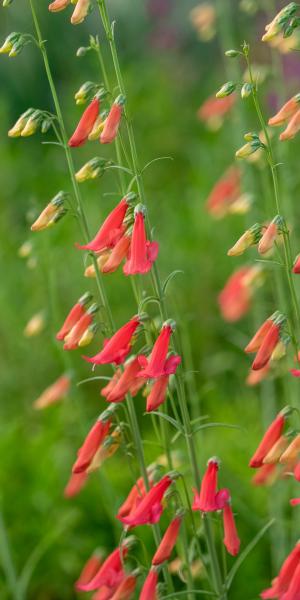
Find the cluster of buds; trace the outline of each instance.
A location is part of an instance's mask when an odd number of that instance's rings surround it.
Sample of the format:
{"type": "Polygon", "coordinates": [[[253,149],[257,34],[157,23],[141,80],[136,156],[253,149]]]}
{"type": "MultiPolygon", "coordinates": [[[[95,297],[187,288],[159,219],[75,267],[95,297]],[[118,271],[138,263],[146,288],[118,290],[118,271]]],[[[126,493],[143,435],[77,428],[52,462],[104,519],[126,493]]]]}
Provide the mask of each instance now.
{"type": "Polygon", "coordinates": [[[280,11],[269,24],[266,25],[265,29],[266,33],[262,36],[262,41],[268,42],[278,35],[282,33],[284,37],[289,37],[293,32],[300,24],[300,19],[295,16],[299,6],[296,2],[291,2],[280,11]]]}
{"type": "Polygon", "coordinates": [[[256,355],[252,365],[252,370],[258,371],[266,367],[271,360],[277,360],[286,354],[286,347],[290,340],[288,336],[282,335],[282,328],[287,318],[278,310],[264,321],[248,344],[245,349],[245,353],[256,353],[256,355]]]}
{"type": "Polygon", "coordinates": [[[228,249],[227,256],[238,256],[243,254],[250,246],[257,246],[258,254],[264,255],[269,253],[274,247],[274,245],[280,234],[285,231],[285,224],[284,220],[280,215],[276,215],[269,225],[265,227],[258,223],[256,223],[244,232],[242,236],[237,241],[232,248],[228,249]]]}
{"type": "Polygon", "coordinates": [[[49,10],[52,12],[58,12],[64,10],[67,6],[71,4],[75,4],[75,7],[71,17],[71,24],[76,25],[82,23],[86,17],[89,13],[92,7],[92,2],[89,0],[55,0],[49,4],[49,10]]]}
{"type": "Polygon", "coordinates": [[[34,222],[31,226],[31,231],[41,231],[50,227],[57,223],[67,212],[67,209],[65,205],[65,202],[69,195],[67,192],[61,191],[56,194],[56,195],[47,205],[34,222]]]}
{"type": "Polygon", "coordinates": [[[204,122],[209,129],[213,131],[217,131],[223,124],[225,118],[233,106],[236,100],[235,95],[230,95],[221,98],[217,98],[214,96],[209,97],[200,107],[197,112],[197,116],[200,121],[204,122]]]}
{"type": "MultiPolygon", "coordinates": [[[[281,410],[268,428],[249,463],[250,467],[258,470],[252,482],[257,485],[271,485],[276,479],[292,475],[296,481],[300,482],[300,434],[294,430],[290,429],[284,432],[287,423],[287,419],[293,410],[290,406],[281,410]]],[[[300,500],[298,497],[289,501],[292,506],[299,504],[300,500]]]]}
{"type": "Polygon", "coordinates": [[[95,314],[98,310],[98,305],[94,303],[88,308],[86,308],[93,296],[88,292],[86,292],[71,309],[59,331],[56,336],[57,340],[64,342],[64,350],[71,350],[88,345],[92,340],[97,330],[97,324],[93,320],[95,314]]]}
{"type": "Polygon", "coordinates": [[[222,316],[226,321],[233,322],[240,320],[245,314],[247,314],[251,306],[251,301],[255,290],[262,284],[264,279],[261,267],[257,266],[243,266],[237,270],[230,276],[223,289],[219,294],[218,301],[222,316]]]}
{"type": "Polygon", "coordinates": [[[30,108],[22,114],[13,126],[8,132],[8,137],[28,137],[35,134],[40,127],[41,133],[45,133],[50,129],[52,122],[52,116],[39,109],[30,108]]]}
{"type": "Polygon", "coordinates": [[[268,124],[273,127],[281,126],[282,125],[286,125],[286,129],[281,133],[279,137],[281,141],[282,141],[294,138],[300,129],[300,93],[290,98],[274,116],[269,119],[268,124]]]}
{"type": "Polygon", "coordinates": [[[295,546],[283,563],[278,574],[278,576],[273,579],[271,587],[261,592],[260,596],[263,600],[267,600],[273,598],[277,598],[287,600],[295,600],[299,597],[300,581],[300,544],[298,541],[295,546]]]}
{"type": "Polygon", "coordinates": [[[224,531],[224,537],[223,541],[226,548],[229,553],[234,556],[239,553],[240,543],[231,506],[231,500],[229,490],[225,488],[218,490],[218,474],[220,462],[218,458],[213,457],[208,460],[207,468],[201,483],[200,491],[195,490],[192,510],[201,512],[202,513],[222,511],[224,531]]]}
{"type": "MultiPolygon", "coordinates": [[[[96,254],[98,267],[102,273],[112,273],[117,269],[123,260],[125,260],[123,271],[125,275],[145,274],[149,272],[158,254],[158,246],[157,242],[147,240],[145,222],[146,208],[141,204],[136,205],[133,212],[131,205],[136,198],[136,194],[130,193],[121,199],[119,203],[107,217],[101,226],[96,235],[88,244],[82,245],[77,245],[78,248],[91,251],[96,254]]],[[[96,272],[93,264],[85,270],[85,276],[90,277],[94,277],[96,272]]]]}
{"type": "Polygon", "coordinates": [[[76,172],[75,176],[78,183],[82,183],[89,180],[93,180],[103,176],[106,168],[112,165],[112,161],[108,159],[100,157],[94,157],[86,163],[76,172]]]}
{"type": "Polygon", "coordinates": [[[0,54],[8,54],[9,57],[16,57],[23,50],[24,46],[31,42],[30,36],[17,32],[12,32],[5,40],[3,44],[0,48],[0,54]]]}
{"type": "MultiPolygon", "coordinates": [[[[138,502],[135,502],[135,506],[132,505],[130,511],[124,511],[124,504],[123,506],[123,510],[118,512],[118,519],[122,522],[124,526],[132,528],[136,526],[154,524],[159,522],[165,506],[164,497],[167,491],[177,476],[176,472],[171,472],[162,477],[157,483],[153,483],[148,491],[141,497],[140,497],[138,502]]],[[[127,497],[127,503],[130,501],[127,497]]]]}
{"type": "MultiPolygon", "coordinates": [[[[88,140],[92,141],[98,139],[102,144],[111,143],[117,137],[121,120],[125,98],[124,96],[120,95],[116,98],[108,111],[100,112],[101,100],[108,94],[104,88],[100,88],[87,107],[84,112],[72,136],[69,141],[69,146],[74,147],[82,146],[88,140]]],[[[95,85],[91,82],[86,82],[75,95],[77,104],[82,104],[88,99],[89,95],[95,91],[95,85]]]]}
{"type": "Polygon", "coordinates": [[[240,183],[241,175],[240,170],[235,166],[228,168],[221,178],[217,182],[210,193],[206,202],[206,208],[213,218],[219,219],[229,214],[244,214],[249,211],[250,203],[250,198],[247,194],[242,194],[240,183]]]}
{"type": "Polygon", "coordinates": [[[265,149],[266,147],[264,143],[260,139],[259,135],[253,132],[249,132],[244,135],[244,138],[246,142],[243,146],[236,151],[235,156],[239,159],[243,159],[247,158],[256,152],[261,149],[265,149]]]}

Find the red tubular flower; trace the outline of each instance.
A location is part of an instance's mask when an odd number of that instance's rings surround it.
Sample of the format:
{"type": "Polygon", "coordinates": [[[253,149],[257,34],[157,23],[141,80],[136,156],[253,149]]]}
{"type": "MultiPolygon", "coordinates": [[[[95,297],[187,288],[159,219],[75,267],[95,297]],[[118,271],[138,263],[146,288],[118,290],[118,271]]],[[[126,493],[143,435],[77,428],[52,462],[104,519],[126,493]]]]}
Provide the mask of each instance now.
{"type": "Polygon", "coordinates": [[[296,95],[287,101],[282,107],[274,116],[269,119],[268,124],[271,126],[279,126],[283,124],[287,121],[298,111],[299,107],[299,95],[296,95]]]}
{"type": "Polygon", "coordinates": [[[290,500],[290,505],[292,506],[296,506],[300,504],[300,498],[294,498],[290,500]]]}
{"type": "Polygon", "coordinates": [[[199,510],[203,512],[210,512],[218,510],[216,501],[217,487],[217,481],[219,465],[219,460],[215,457],[210,458],[207,464],[207,468],[201,483],[200,494],[195,489],[195,494],[193,503],[192,510],[199,510]]]}
{"type": "Polygon", "coordinates": [[[300,274],[300,255],[297,255],[297,256],[294,263],[292,271],[295,274],[300,274]]]}
{"type": "Polygon", "coordinates": [[[267,430],[264,435],[255,453],[252,457],[249,464],[250,468],[257,468],[263,466],[263,461],[266,456],[271,449],[280,437],[281,437],[286,420],[287,411],[284,408],[276,417],[267,430]]]}
{"type": "Polygon", "coordinates": [[[282,141],[289,139],[293,139],[300,129],[300,110],[298,110],[293,116],[289,122],[285,130],[280,134],[279,139],[282,141]]]}
{"type": "Polygon", "coordinates": [[[158,577],[158,573],[156,569],[151,568],[151,569],[148,574],[143,585],[139,598],[139,600],[157,600],[158,598],[157,591],[158,577]]]}
{"type": "Polygon", "coordinates": [[[171,476],[166,475],[156,484],[148,492],[138,505],[135,511],[131,512],[130,515],[123,517],[119,517],[119,520],[126,525],[132,527],[140,525],[157,523],[159,520],[163,510],[162,500],[166,491],[172,482],[171,476]]]}
{"type": "Polygon", "coordinates": [[[296,566],[294,572],[291,572],[291,577],[290,584],[289,584],[287,592],[283,595],[281,597],[282,600],[299,600],[300,598],[300,568],[299,557],[297,567],[296,566]]]}
{"type": "Polygon", "coordinates": [[[155,380],[147,397],[146,411],[150,412],[157,409],[164,402],[166,398],[167,389],[170,375],[176,372],[177,368],[181,361],[181,357],[177,355],[171,355],[165,362],[165,374],[155,380]]]}
{"type": "Polygon", "coordinates": [[[94,364],[107,364],[109,363],[122,364],[131,350],[132,338],[136,330],[140,324],[140,321],[138,317],[133,317],[128,323],[123,326],[109,339],[105,340],[103,348],[100,352],[93,357],[82,357],[86,360],[94,364]]]}
{"type": "MultiPolygon", "coordinates": [[[[140,477],[136,482],[129,493],[126,499],[118,510],[117,517],[120,521],[124,517],[128,516],[135,511],[138,505],[141,501],[146,495],[147,491],[142,477],[140,477]]],[[[149,483],[151,489],[153,483],[149,477],[149,483]]]]}
{"type": "Polygon", "coordinates": [[[117,242],[122,236],[124,232],[123,221],[129,205],[129,195],[124,197],[108,216],[103,223],[93,240],[87,244],[83,245],[76,244],[77,248],[95,252],[99,252],[104,249],[114,247],[117,242]]]}
{"type": "Polygon", "coordinates": [[[247,376],[246,381],[246,385],[251,386],[255,386],[257,385],[267,377],[270,369],[270,363],[268,363],[264,368],[258,371],[253,371],[251,368],[247,376]]]}
{"type": "Polygon", "coordinates": [[[57,402],[65,397],[69,391],[71,382],[69,375],[64,375],[59,378],[50,386],[46,388],[33,405],[35,409],[42,409],[57,402]]]}
{"type": "Polygon", "coordinates": [[[100,141],[102,144],[111,143],[117,136],[120,123],[122,115],[123,106],[125,99],[121,94],[114,102],[107,117],[105,121],[103,130],[100,136],[100,141]]]}
{"type": "Polygon", "coordinates": [[[74,474],[72,473],[70,478],[65,488],[64,493],[64,497],[66,498],[70,498],[76,496],[81,490],[84,486],[87,480],[88,476],[87,472],[83,472],[78,474],[74,474]]]}
{"type": "Polygon", "coordinates": [[[176,543],[178,537],[181,524],[183,518],[183,514],[180,514],[172,520],[164,534],[160,543],[156,551],[152,560],[152,565],[157,566],[161,564],[170,558],[173,549],[176,543]]]}
{"type": "Polygon", "coordinates": [[[117,585],[112,588],[107,586],[102,586],[100,589],[93,594],[91,600],[111,600],[112,595],[117,588],[117,585]]]}
{"type": "MultiPolygon", "coordinates": [[[[266,590],[261,593],[261,597],[264,600],[271,598],[286,598],[285,593],[290,590],[290,586],[292,582],[294,575],[298,569],[299,565],[300,557],[300,545],[298,542],[284,562],[280,570],[277,578],[272,582],[272,586],[270,589],[266,590]]],[[[296,600],[297,596],[287,596],[288,600],[296,600]]],[[[298,586],[300,586],[300,578],[298,581],[298,586]]],[[[298,588],[298,592],[300,588],[298,588]]]]}
{"type": "Polygon", "coordinates": [[[65,336],[63,350],[73,350],[77,348],[80,341],[92,323],[94,314],[98,309],[98,304],[93,304],[82,316],[67,335],[65,336]]]}
{"type": "Polygon", "coordinates": [[[278,214],[266,228],[258,244],[258,250],[259,254],[263,255],[269,252],[273,247],[279,231],[279,226],[282,225],[282,219],[278,214]]]}
{"type": "Polygon", "coordinates": [[[146,237],[145,224],[144,220],[146,208],[142,204],[138,204],[135,208],[134,213],[135,217],[129,254],[129,256],[123,268],[125,275],[145,274],[150,271],[153,263],[156,259],[158,254],[158,242],[149,242],[146,237]]]}
{"type": "Polygon", "coordinates": [[[111,600],[129,600],[133,594],[135,590],[137,581],[137,576],[132,574],[127,574],[123,579],[111,597],[111,600]]]}
{"type": "Polygon", "coordinates": [[[294,472],[293,470],[295,480],[300,482],[300,461],[299,461],[294,468],[294,472]]]}
{"type": "Polygon", "coordinates": [[[100,102],[98,98],[94,98],[87,108],[85,110],[81,118],[75,131],[67,144],[71,147],[76,147],[81,146],[87,141],[88,137],[92,130],[96,120],[99,113],[100,106],[100,102]]]}
{"type": "Polygon", "coordinates": [[[142,377],[149,379],[161,377],[161,376],[166,374],[165,368],[166,362],[166,358],[168,353],[170,338],[176,326],[175,322],[171,320],[167,320],[163,325],[159,335],[153,347],[151,354],[148,359],[143,355],[139,355],[139,361],[142,368],[139,374],[142,377]]]}
{"type": "Polygon", "coordinates": [[[246,347],[245,350],[246,353],[254,353],[258,351],[265,337],[270,330],[279,313],[277,310],[275,313],[274,313],[264,321],[246,347]]]}
{"type": "Polygon", "coordinates": [[[102,558],[99,552],[95,552],[88,560],[84,566],[77,581],[75,583],[75,589],[80,589],[80,585],[88,583],[92,580],[96,573],[99,569],[102,563],[102,558]]]}
{"type": "Polygon", "coordinates": [[[253,285],[260,273],[260,270],[256,267],[242,267],[236,271],[231,275],[223,289],[219,295],[218,300],[222,316],[227,322],[235,322],[242,318],[248,311],[250,307],[252,295],[253,285]]]}
{"type": "Polygon", "coordinates": [[[112,588],[120,583],[124,576],[123,566],[122,562],[128,553],[128,549],[130,544],[130,538],[122,543],[122,548],[118,547],[109,555],[100,567],[100,568],[91,581],[85,584],[82,584],[77,588],[81,591],[90,591],[98,589],[103,586],[106,586],[112,588]]]}
{"type": "Polygon", "coordinates": [[[91,295],[88,291],[87,293],[83,295],[73,307],[66,318],[60,330],[56,335],[56,339],[60,341],[64,339],[65,337],[79,320],[85,312],[85,306],[91,299],[91,295]]]}
{"type": "Polygon", "coordinates": [[[269,486],[273,484],[277,477],[277,469],[276,464],[263,464],[263,466],[259,468],[252,479],[252,484],[256,486],[269,486]]]}
{"type": "Polygon", "coordinates": [[[108,394],[106,394],[106,401],[115,403],[120,402],[124,400],[127,393],[129,392],[133,395],[135,395],[144,384],[144,379],[136,376],[140,370],[140,367],[138,358],[134,358],[125,365],[124,370],[116,383],[108,394]],[[132,394],[132,390],[134,391],[134,394],[132,394]]]}
{"type": "Polygon", "coordinates": [[[130,248],[131,240],[130,236],[126,235],[123,235],[110,252],[107,258],[104,262],[100,269],[102,273],[107,274],[105,273],[110,273],[115,272],[121,263],[126,257],[130,248]]]}
{"type": "Polygon", "coordinates": [[[108,396],[114,388],[114,387],[119,380],[121,376],[122,372],[120,368],[116,370],[106,386],[102,388],[101,392],[100,392],[103,397],[107,398],[108,396]]]}
{"type": "Polygon", "coordinates": [[[229,502],[225,504],[223,511],[223,515],[224,537],[223,542],[229,554],[235,556],[238,554],[240,546],[240,540],[237,531],[235,522],[234,517],[230,503],[229,502]]]}
{"type": "Polygon", "coordinates": [[[262,369],[268,363],[275,348],[279,340],[280,329],[281,323],[273,322],[270,329],[264,338],[260,347],[252,364],[252,368],[254,371],[262,369]]]}
{"type": "Polygon", "coordinates": [[[221,218],[227,213],[231,205],[235,203],[241,195],[240,179],[241,177],[240,170],[234,166],[229,168],[213,188],[206,202],[206,208],[209,213],[216,218],[221,218]]]}
{"type": "Polygon", "coordinates": [[[78,457],[72,469],[73,473],[77,474],[87,470],[101,444],[107,435],[109,431],[111,424],[111,420],[109,419],[104,422],[98,419],[89,432],[82,446],[78,452],[78,457]]]}

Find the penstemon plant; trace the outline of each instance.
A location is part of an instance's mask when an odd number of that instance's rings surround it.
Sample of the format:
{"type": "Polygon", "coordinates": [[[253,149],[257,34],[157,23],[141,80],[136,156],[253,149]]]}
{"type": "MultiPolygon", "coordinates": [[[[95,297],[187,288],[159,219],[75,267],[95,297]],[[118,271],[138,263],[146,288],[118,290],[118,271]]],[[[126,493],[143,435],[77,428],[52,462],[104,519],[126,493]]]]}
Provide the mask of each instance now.
{"type": "MultiPolygon", "coordinates": [[[[82,357],[102,374],[102,365],[110,365],[111,373],[100,393],[108,404],[86,434],[74,460],[70,479],[64,493],[67,499],[77,495],[93,472],[120,449],[125,453],[131,471],[138,474],[114,517],[122,526],[118,547],[104,553],[93,551],[74,585],[78,591],[93,592],[93,600],[105,599],[124,600],[138,595],[142,600],[200,595],[227,600],[237,570],[274,521],[268,522],[240,553],[240,544],[229,488],[217,486],[221,461],[216,457],[207,457],[203,448],[200,460],[207,460],[207,467],[202,475],[195,435],[206,427],[221,424],[203,423],[201,414],[191,421],[185,359],[169,306],[167,291],[176,270],[163,281],[158,267],[159,246],[152,236],[151,209],[144,183],[145,167],[141,168],[130,108],[130,91],[126,87],[116,42],[116,25],[111,21],[105,0],[76,0],[71,19],[73,26],[82,23],[92,8],[99,14],[99,35],[90,37],[88,46],[77,49],[79,58],[93,51],[100,67],[99,81],[83,83],[75,97],[78,105],[87,105],[72,135],[68,135],[47,50],[34,0],[28,0],[33,22],[33,33],[12,33],[4,40],[0,53],[15,57],[31,42],[40,51],[52,98],[54,112],[33,107],[24,112],[9,132],[10,137],[27,137],[40,130],[44,135],[51,130],[55,138],[48,142],[64,153],[71,192],[59,191],[41,212],[30,228],[35,233],[56,225],[66,214],[75,216],[82,237],[76,252],[84,254],[85,277],[96,280],[96,303],[90,290],[75,301],[56,335],[65,353],[88,346],[94,339],[98,345],[97,354],[82,357]],[[115,175],[118,200],[102,222],[90,225],[81,190],[85,181],[103,178],[108,170],[115,175]],[[136,303],[136,314],[129,314],[126,323],[116,324],[106,290],[115,283],[106,276],[121,268],[131,287],[136,303]],[[146,398],[146,409],[166,459],[147,464],[144,448],[145,419],[138,418],[134,399],[141,390],[146,398]],[[73,158],[77,148],[94,141],[114,148],[114,159],[96,155],[76,170],[73,158]],[[131,530],[146,525],[151,525],[155,548],[143,558],[137,549],[139,539],[131,530]],[[185,441],[188,469],[178,465],[171,445],[181,438],[185,441]],[[184,575],[180,584],[171,575],[170,558],[175,548],[180,557],[184,575]],[[229,555],[236,557],[228,573],[221,552],[217,527],[221,522],[223,530],[223,545],[229,555]],[[200,586],[193,568],[196,559],[202,568],[200,586]],[[110,60],[104,61],[102,50],[105,40],[110,52],[110,60]],[[169,517],[163,531],[160,521],[164,511],[169,517]],[[191,479],[195,495],[191,498],[191,479]]],[[[241,86],[242,99],[252,96],[262,134],[252,132],[245,135],[246,144],[235,153],[240,160],[260,151],[265,153],[270,170],[274,194],[274,212],[267,224],[256,223],[250,226],[228,252],[231,257],[239,255],[255,244],[264,262],[270,262],[284,271],[289,291],[288,301],[283,309],[277,305],[245,348],[246,353],[256,352],[251,375],[259,380],[268,373],[271,364],[283,357],[291,339],[295,358],[299,362],[300,313],[293,275],[300,272],[299,259],[293,265],[289,226],[282,212],[276,166],[271,140],[262,112],[250,58],[250,46],[244,42],[242,49],[226,51],[229,58],[243,57],[248,68],[249,82],[241,86]],[[268,253],[275,248],[279,260],[268,259],[268,253]]],[[[279,462],[284,475],[292,470],[296,479],[300,481],[298,456],[300,447],[299,434],[284,430],[294,409],[287,407],[278,413],[250,462],[250,467],[257,469],[256,483],[264,483],[274,476],[279,462]]],[[[232,321],[250,307],[247,291],[261,276],[261,270],[256,266],[242,269],[234,275],[220,299],[221,309],[232,321]]],[[[297,543],[272,586],[262,597],[276,597],[294,600],[299,596],[299,547],[297,543]]],[[[219,214],[247,204],[247,199],[238,198],[239,175],[233,167],[209,200],[210,211],[219,214]],[[226,188],[227,197],[219,198],[226,188]]],[[[270,126],[290,120],[281,140],[293,137],[299,129],[299,99],[296,95],[269,122],[270,126]]],[[[264,41],[284,29],[286,34],[298,27],[297,7],[293,2],[268,25],[264,41]]],[[[43,409],[65,396],[70,391],[70,378],[64,374],[36,400],[35,408],[43,409]]],[[[228,81],[217,94],[218,101],[206,106],[202,116],[218,110],[223,114],[230,108],[231,96],[238,84],[228,81]]],[[[10,578],[8,583],[15,598],[25,598],[17,578],[10,578]]],[[[51,13],[66,9],[71,0],[55,0],[48,6],[51,13]]],[[[297,364],[291,373],[297,377],[300,373],[297,364]]],[[[93,374],[87,381],[104,378],[93,374]]]]}

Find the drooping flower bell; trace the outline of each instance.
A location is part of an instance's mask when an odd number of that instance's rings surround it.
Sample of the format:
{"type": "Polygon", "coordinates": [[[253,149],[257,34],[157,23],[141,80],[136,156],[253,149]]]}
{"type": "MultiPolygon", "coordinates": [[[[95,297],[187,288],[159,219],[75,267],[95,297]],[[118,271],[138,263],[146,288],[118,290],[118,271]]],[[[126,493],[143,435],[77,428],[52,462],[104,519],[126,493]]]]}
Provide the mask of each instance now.
{"type": "Polygon", "coordinates": [[[132,201],[137,195],[130,193],[123,197],[116,207],[112,210],[104,221],[96,235],[88,244],[81,245],[77,244],[75,245],[80,249],[89,250],[95,252],[99,252],[107,248],[113,248],[122,237],[125,230],[123,223],[126,213],[132,201]]]}
{"type": "Polygon", "coordinates": [[[178,513],[171,522],[165,532],[152,559],[152,565],[158,566],[169,559],[177,540],[179,533],[182,521],[184,515],[184,511],[179,511],[178,513]]]}
{"type": "Polygon", "coordinates": [[[158,254],[158,242],[151,242],[147,240],[145,226],[145,217],[146,207],[139,203],[135,208],[134,213],[134,221],[130,249],[128,258],[123,268],[125,275],[145,274],[150,271],[153,263],[156,259],[158,254]]]}
{"type": "Polygon", "coordinates": [[[169,348],[170,338],[176,326],[175,322],[171,320],[167,320],[163,325],[159,335],[155,342],[151,353],[148,359],[143,355],[139,355],[139,362],[142,368],[139,375],[147,379],[155,379],[166,374],[166,360],[169,348]]]}
{"type": "Polygon", "coordinates": [[[122,364],[131,350],[132,343],[132,339],[137,329],[140,324],[140,320],[138,316],[136,316],[123,326],[109,339],[104,341],[103,349],[93,357],[82,357],[86,360],[94,364],[110,364],[108,363],[122,364]]]}
{"type": "Polygon", "coordinates": [[[79,450],[78,453],[77,459],[72,469],[73,473],[77,474],[87,470],[101,444],[105,438],[108,434],[111,424],[111,419],[109,414],[106,419],[100,417],[93,426],[85,439],[83,444],[79,450]]]}
{"type": "Polygon", "coordinates": [[[194,498],[192,508],[192,510],[196,511],[200,510],[202,512],[210,512],[218,510],[216,499],[217,493],[217,484],[219,465],[219,460],[215,456],[209,459],[207,464],[207,468],[202,480],[201,484],[200,493],[194,490],[194,498]]]}
{"type": "Polygon", "coordinates": [[[258,244],[258,250],[259,254],[263,255],[269,252],[273,247],[278,235],[284,227],[284,219],[280,215],[276,215],[274,218],[264,231],[262,236],[258,244]]]}
{"type": "Polygon", "coordinates": [[[119,95],[115,100],[105,121],[103,129],[100,136],[100,141],[102,144],[111,143],[117,136],[121,120],[122,115],[123,107],[125,103],[125,98],[123,95],[119,95]]]}
{"type": "Polygon", "coordinates": [[[84,566],[79,576],[79,577],[75,583],[75,589],[80,589],[80,585],[88,583],[92,580],[96,573],[99,569],[103,561],[102,558],[102,553],[97,549],[87,561],[84,566]]]}
{"type": "Polygon", "coordinates": [[[257,223],[252,226],[252,227],[245,231],[241,237],[237,241],[232,248],[229,249],[227,253],[228,256],[238,256],[242,255],[245,251],[247,249],[251,246],[256,245],[259,241],[261,237],[261,224],[257,223]]]}
{"type": "Polygon", "coordinates": [[[257,468],[262,466],[265,458],[274,445],[282,435],[287,416],[291,408],[287,407],[280,411],[265,433],[257,449],[249,462],[249,466],[252,468],[257,468]]]}
{"type": "Polygon", "coordinates": [[[106,559],[100,567],[100,568],[91,581],[85,584],[82,584],[77,588],[81,591],[92,591],[100,588],[103,586],[107,586],[111,589],[120,583],[124,576],[123,562],[128,553],[128,551],[133,542],[133,538],[129,537],[123,541],[121,545],[112,552],[106,559]]]}
{"type": "Polygon", "coordinates": [[[156,568],[151,568],[144,582],[139,598],[139,600],[158,600],[157,588],[158,582],[158,572],[156,568]]]}
{"type": "Polygon", "coordinates": [[[140,525],[157,523],[160,519],[163,509],[162,501],[165,493],[172,483],[173,479],[170,475],[166,475],[150,489],[138,505],[135,511],[132,511],[129,515],[118,517],[121,522],[126,526],[135,527],[140,525]]]}
{"type": "Polygon", "coordinates": [[[51,386],[47,387],[39,397],[33,404],[34,408],[39,410],[47,407],[59,401],[65,397],[68,393],[70,389],[71,381],[70,377],[67,375],[63,375],[57,379],[51,386]]]}
{"type": "Polygon", "coordinates": [[[157,409],[161,404],[163,404],[166,398],[168,385],[170,376],[176,372],[178,366],[181,362],[181,357],[177,355],[171,355],[166,359],[164,368],[165,374],[155,379],[151,386],[150,392],[147,396],[146,412],[150,412],[157,409]]]}
{"type": "Polygon", "coordinates": [[[60,191],[47,205],[44,209],[39,216],[31,226],[31,231],[41,231],[52,226],[60,220],[66,213],[67,209],[64,205],[65,201],[68,195],[65,191],[60,191]]]}
{"type": "Polygon", "coordinates": [[[230,501],[228,501],[225,505],[222,512],[223,517],[224,537],[223,542],[229,554],[236,556],[239,552],[240,546],[240,542],[230,501]]]}
{"type": "Polygon", "coordinates": [[[123,260],[127,257],[129,252],[131,241],[130,235],[126,232],[120,239],[112,249],[107,252],[100,268],[100,270],[103,274],[114,273],[120,265],[123,260]]]}
{"type": "Polygon", "coordinates": [[[85,110],[72,136],[69,140],[68,145],[71,147],[76,147],[81,146],[87,141],[90,134],[94,126],[96,120],[98,116],[100,107],[100,100],[96,96],[85,110]]]}

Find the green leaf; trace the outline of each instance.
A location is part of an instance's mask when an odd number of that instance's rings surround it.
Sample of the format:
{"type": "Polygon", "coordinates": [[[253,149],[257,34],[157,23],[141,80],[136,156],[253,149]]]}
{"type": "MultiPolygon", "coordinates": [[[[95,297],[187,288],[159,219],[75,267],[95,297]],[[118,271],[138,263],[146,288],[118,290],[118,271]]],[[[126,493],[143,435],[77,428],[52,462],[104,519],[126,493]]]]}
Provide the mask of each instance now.
{"type": "Polygon", "coordinates": [[[200,425],[195,428],[193,428],[193,434],[203,429],[218,427],[232,429],[236,429],[244,431],[246,430],[242,427],[238,425],[224,423],[214,422],[212,423],[207,423],[200,425]]]}
{"type": "Polygon", "coordinates": [[[138,312],[140,313],[143,308],[149,303],[155,303],[160,304],[158,297],[154,296],[148,296],[142,300],[139,305],[139,309],[138,312]]]}
{"type": "Polygon", "coordinates": [[[96,376],[89,378],[80,381],[75,385],[79,386],[92,381],[98,380],[102,380],[107,381],[111,380],[111,377],[105,376],[96,376]]]}
{"type": "Polygon", "coordinates": [[[165,156],[161,157],[158,157],[149,161],[144,167],[143,166],[142,173],[150,166],[154,163],[163,160],[174,160],[173,157],[169,156],[165,156]]]}
{"type": "Polygon", "coordinates": [[[182,425],[177,422],[176,420],[165,413],[162,413],[158,411],[151,411],[151,413],[144,413],[144,415],[156,415],[166,420],[171,424],[172,424],[174,428],[175,428],[183,434],[184,434],[184,430],[182,425]]]}
{"type": "Polygon", "coordinates": [[[185,272],[181,270],[175,270],[169,274],[164,283],[162,287],[163,293],[165,294],[167,287],[171,280],[178,274],[182,274],[185,272]]]}
{"type": "Polygon", "coordinates": [[[248,555],[254,548],[267,531],[275,522],[275,518],[273,518],[264,526],[246,547],[235,562],[232,568],[229,572],[226,579],[226,586],[228,590],[229,590],[233,580],[237,572],[248,555]]]}

